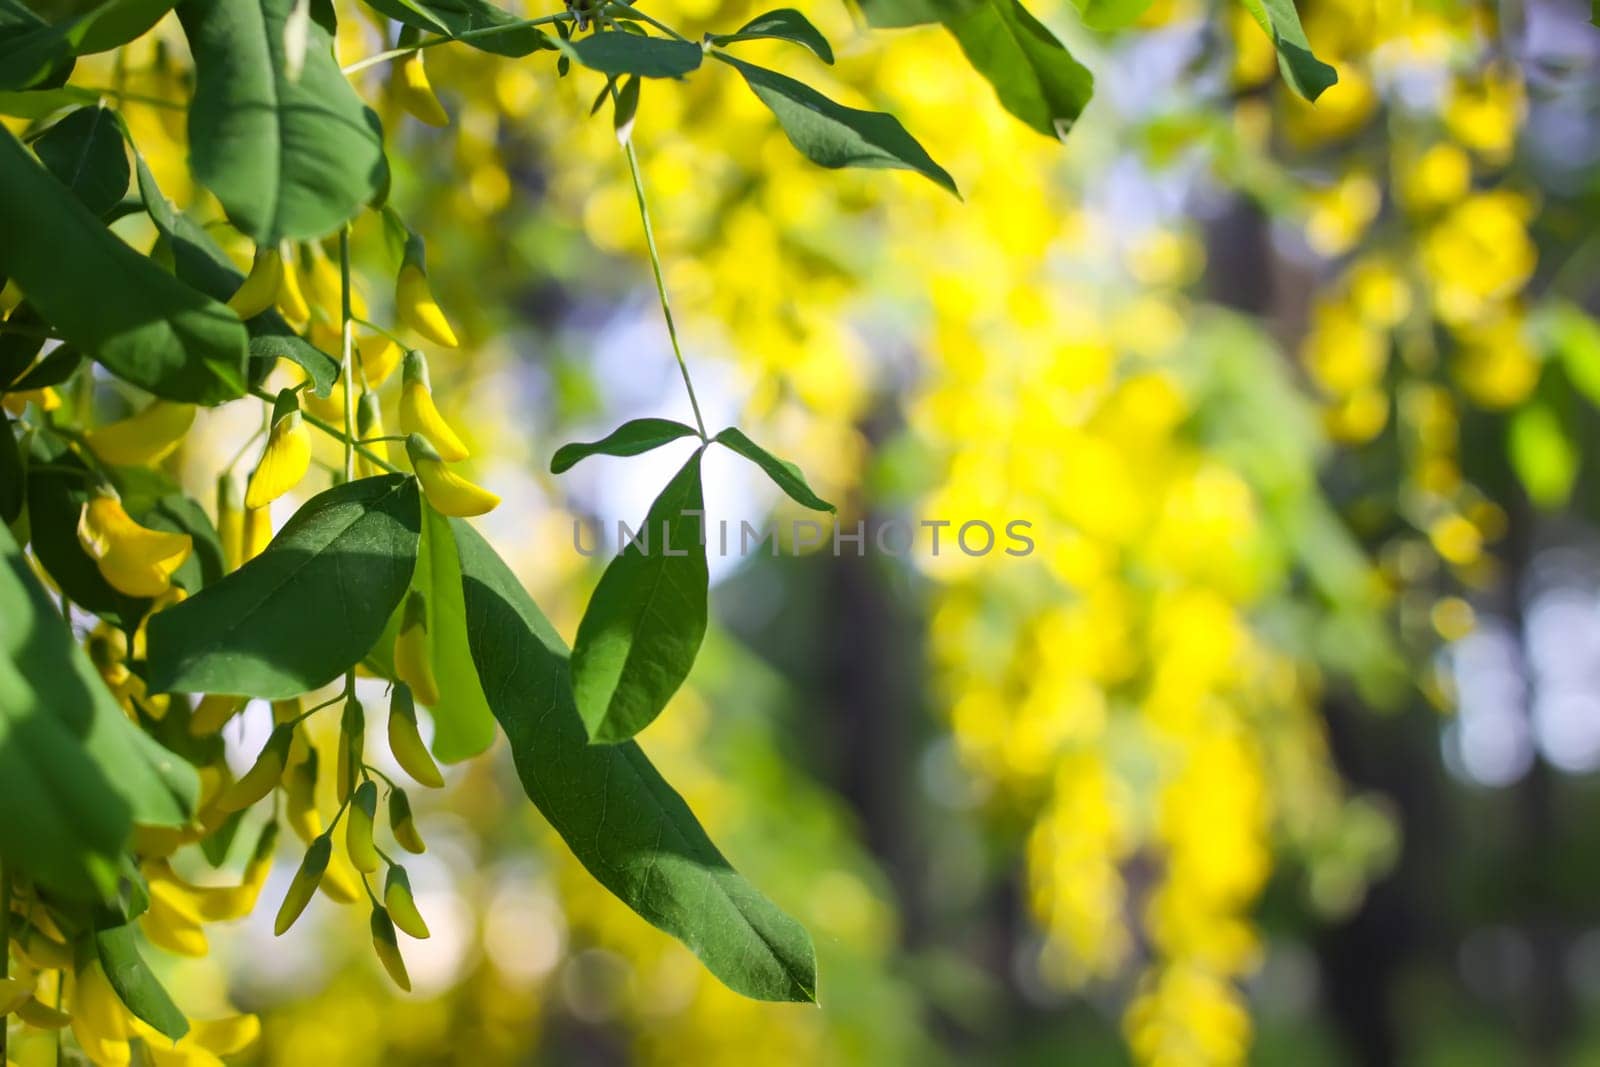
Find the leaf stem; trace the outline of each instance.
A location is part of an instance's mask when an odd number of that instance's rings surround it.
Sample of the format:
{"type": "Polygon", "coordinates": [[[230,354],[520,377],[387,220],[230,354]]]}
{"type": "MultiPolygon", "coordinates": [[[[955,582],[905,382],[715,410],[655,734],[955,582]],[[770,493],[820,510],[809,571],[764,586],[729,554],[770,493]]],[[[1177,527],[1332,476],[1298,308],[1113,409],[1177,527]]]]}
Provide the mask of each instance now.
{"type": "Polygon", "coordinates": [[[347,223],[340,231],[339,246],[341,285],[342,376],[344,381],[343,403],[345,447],[344,454],[344,478],[347,483],[354,479],[355,436],[353,355],[354,341],[354,326],[352,310],[350,256],[349,241],[350,227],[347,223]]]}
{"type": "Polygon", "coordinates": [[[630,137],[623,145],[628,163],[659,300],[670,341],[691,405],[699,435],[703,442],[709,440],[696,395],[680,345],[668,296],[636,152],[630,137]]]}
{"type": "Polygon", "coordinates": [[[388,61],[408,55],[419,50],[453,42],[470,42],[484,38],[521,29],[573,20],[571,13],[562,12],[537,18],[517,21],[470,31],[455,35],[432,38],[406,47],[387,50],[357,61],[342,68],[342,73],[347,76],[388,61]]]}
{"type": "Polygon", "coordinates": [[[613,0],[608,6],[613,10],[623,12],[629,17],[638,19],[682,42],[698,44],[666,24],[627,3],[623,3],[618,0],[613,0]]]}
{"type": "MultiPolygon", "coordinates": [[[[393,473],[405,473],[397,467],[358,443],[353,443],[351,438],[333,426],[302,408],[301,416],[305,422],[337,440],[353,445],[355,452],[380,468],[393,473]]],[[[259,399],[271,403],[274,398],[263,390],[256,388],[250,392],[259,399]]]]}

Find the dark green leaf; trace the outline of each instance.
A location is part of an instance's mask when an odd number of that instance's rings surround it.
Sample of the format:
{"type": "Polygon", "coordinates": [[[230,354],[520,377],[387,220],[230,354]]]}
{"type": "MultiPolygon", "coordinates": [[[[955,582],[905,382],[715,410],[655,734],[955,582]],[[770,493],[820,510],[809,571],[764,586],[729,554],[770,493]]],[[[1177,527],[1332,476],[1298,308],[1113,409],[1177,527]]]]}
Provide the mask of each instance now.
{"type": "Polygon", "coordinates": [[[486,696],[509,741],[513,759],[527,795],[593,876],[644,919],[687,944],[713,974],[735,991],[757,999],[807,1002],[815,1000],[816,978],[813,948],[804,928],[760,894],[726,862],[680,797],[661,777],[635,743],[591,747],[574,704],[565,645],[501,559],[465,521],[452,520],[460,555],[471,649],[486,696]]]}
{"type": "Polygon", "coordinates": [[[826,39],[804,15],[792,8],[782,8],[759,15],[732,34],[711,37],[713,43],[720,46],[738,42],[759,39],[777,39],[791,41],[809,49],[824,62],[830,64],[834,63],[834,53],[826,39]]]}
{"type": "Polygon", "coordinates": [[[484,0],[365,0],[370,7],[389,18],[414,29],[435,31],[460,40],[478,50],[509,57],[522,57],[537,51],[555,49],[555,43],[539,27],[520,25],[522,19],[484,0]]]}
{"type": "Polygon", "coordinates": [[[942,22],[959,15],[972,6],[975,0],[857,0],[870,26],[882,29],[903,27],[942,22]]]}
{"type": "Polygon", "coordinates": [[[153,505],[134,516],[140,524],[155,529],[188,534],[192,540],[192,550],[189,557],[173,575],[172,582],[192,595],[220,580],[224,572],[223,553],[219,537],[209,517],[197,502],[180,493],[163,495],[153,505]]]}
{"type": "Polygon", "coordinates": [[[155,826],[179,826],[191,819],[199,787],[194,771],[131,724],[76,641],[8,531],[0,529],[0,681],[0,832],[0,857],[9,869],[77,899],[105,899],[114,891],[120,858],[133,822],[155,826]]]}
{"type": "Polygon", "coordinates": [[[15,279],[38,311],[64,339],[120,377],[166,399],[213,405],[244,393],[245,328],[230,310],[170,275],[123,243],[25,151],[8,131],[0,134],[0,247],[0,273],[15,279]]]}
{"type": "Polygon", "coordinates": [[[630,456],[641,454],[684,437],[695,436],[697,431],[687,425],[671,420],[656,418],[642,418],[627,422],[602,439],[592,442],[575,442],[564,445],[558,449],[551,461],[551,473],[562,474],[583,459],[593,455],[630,456]]]}
{"type": "Polygon", "coordinates": [[[129,187],[130,171],[120,127],[113,114],[102,106],[78,108],[51,127],[33,143],[34,151],[50,172],[73,192],[92,213],[103,216],[122,199],[129,187]]]}
{"type": "Polygon", "coordinates": [[[738,70],[754,93],[773,111],[791,142],[809,159],[826,168],[856,167],[906,169],[922,174],[953,193],[958,193],[955,183],[893,116],[846,107],[830,100],[797,80],[717,52],[716,57],[738,70]]]}
{"type": "Polygon", "coordinates": [[[610,75],[633,75],[656,78],[681,77],[700,67],[704,54],[700,46],[689,42],[657,37],[645,37],[621,31],[602,31],[587,37],[558,42],[558,49],[583,66],[610,75]]]}
{"type": "Polygon", "coordinates": [[[217,195],[235,226],[261,244],[325,236],[359,213],[387,182],[379,119],[358,97],[334,60],[330,35],[316,19],[310,20],[303,68],[297,80],[290,80],[285,65],[284,27],[296,0],[184,0],[177,9],[196,61],[196,91],[189,115],[190,163],[196,177],[217,195]]]}
{"type": "Polygon", "coordinates": [[[756,464],[793,500],[810,509],[823,512],[835,512],[835,507],[815,494],[810,488],[801,471],[795,464],[778,458],[757,445],[736,427],[728,427],[715,436],[714,440],[756,464]]]}
{"type": "Polygon", "coordinates": [[[59,345],[28,369],[8,388],[17,391],[28,391],[58,385],[70,378],[84,360],[81,353],[71,346],[59,345]]]}
{"type": "MultiPolygon", "coordinates": [[[[482,691],[467,640],[458,551],[450,522],[423,502],[421,546],[410,588],[420,591],[424,597],[427,629],[441,701],[430,707],[434,725],[432,751],[439,760],[448,763],[463,761],[486,750],[494,740],[495,720],[482,691]]],[[[370,665],[383,675],[394,680],[393,645],[402,621],[403,604],[391,616],[388,624],[367,658],[370,665]]]]}
{"type": "Polygon", "coordinates": [[[108,51],[137,39],[153,28],[174,5],[174,0],[111,0],[95,7],[74,26],[71,32],[77,54],[90,54],[108,51]]]}
{"type": "Polygon", "coordinates": [[[0,327],[0,386],[10,391],[16,388],[16,381],[28,371],[44,344],[49,327],[30,303],[24,302],[16,307],[0,327]]]}
{"type": "Polygon", "coordinates": [[[181,1039],[189,1031],[189,1023],[142,958],[134,925],[129,923],[95,930],[94,939],[96,952],[109,982],[118,997],[131,1013],[174,1041],[181,1039]]]}
{"type": "Polygon", "coordinates": [[[1093,94],[1093,78],[1089,71],[1078,63],[1056,38],[1015,0],[986,0],[946,23],[973,67],[992,84],[1002,105],[1016,117],[1046,136],[1064,138],[1093,94]]]}
{"type": "Polygon", "coordinates": [[[73,67],[72,44],[68,37],[68,26],[52,25],[18,0],[0,0],[0,90],[55,89],[63,84],[73,67]]]}
{"type": "Polygon", "coordinates": [[[9,524],[15,521],[21,513],[25,501],[24,486],[25,472],[12,420],[0,411],[0,523],[9,524]]]}
{"type": "Polygon", "coordinates": [[[654,501],[638,540],[622,546],[601,577],[578,628],[572,655],[572,683],[579,710],[593,742],[612,744],[630,739],[657,717],[690,672],[707,626],[708,571],[703,536],[701,450],[697,451],[654,501]]]}
{"type": "Polygon", "coordinates": [[[420,524],[418,491],[414,479],[399,474],[353,481],[326,491],[307,501],[259,557],[189,599],[152,617],[148,628],[150,690],[243,695],[267,699],[289,698],[327,683],[361,659],[374,644],[410,581],[417,553],[420,524]]]}
{"type": "Polygon", "coordinates": [[[1280,69],[1287,83],[1305,99],[1313,101],[1325,90],[1338,81],[1335,69],[1314,56],[1295,7],[1293,0],[1241,0],[1247,10],[1273,41],[1278,53],[1280,69]]]}

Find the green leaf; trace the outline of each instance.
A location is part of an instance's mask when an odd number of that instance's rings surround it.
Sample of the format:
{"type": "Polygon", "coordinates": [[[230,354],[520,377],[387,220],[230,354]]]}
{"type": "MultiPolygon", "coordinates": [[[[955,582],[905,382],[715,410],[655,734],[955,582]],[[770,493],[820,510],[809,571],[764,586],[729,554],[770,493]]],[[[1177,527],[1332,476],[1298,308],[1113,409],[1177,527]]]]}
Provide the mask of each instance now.
{"type": "Polygon", "coordinates": [[[149,508],[141,510],[134,518],[142,525],[154,529],[188,534],[192,540],[192,553],[173,575],[172,582],[191,595],[223,578],[225,567],[220,539],[208,515],[198,503],[181,493],[169,493],[159,498],[149,508]]]}
{"type": "Polygon", "coordinates": [[[409,583],[416,559],[420,526],[419,495],[414,479],[399,474],[358,480],[322,492],[305,504],[258,557],[196,595],[152,617],[148,626],[149,690],[242,695],[267,699],[285,699],[324,685],[359,661],[372,647],[409,583]]]}
{"type": "Polygon", "coordinates": [[[14,382],[5,388],[10,391],[28,391],[62,384],[76,371],[83,361],[82,354],[70,346],[60,345],[31,366],[14,382]]]}
{"type": "Polygon", "coordinates": [[[261,244],[325,236],[358,214],[388,183],[378,116],[362,103],[334,60],[329,32],[316,20],[308,20],[304,64],[297,80],[290,80],[285,65],[284,29],[296,0],[184,0],[177,9],[196,61],[196,89],[188,120],[191,167],[197,179],[217,195],[235,226],[261,244]]]}
{"type": "Polygon", "coordinates": [[[973,67],[991,83],[1003,107],[1032,128],[1052,138],[1064,138],[1078,119],[1094,92],[1091,72],[1078,63],[1056,37],[1015,0],[985,0],[966,13],[946,22],[973,67]]]}
{"type": "MultiPolygon", "coordinates": [[[[424,594],[427,630],[441,702],[429,707],[435,727],[431,749],[439,761],[457,763],[485,751],[494,740],[495,721],[482,690],[467,640],[458,551],[450,522],[423,501],[421,547],[410,587],[424,594]]],[[[402,620],[404,599],[392,614],[387,626],[368,656],[368,662],[382,675],[394,680],[393,648],[402,620]]]]}
{"type": "Polygon", "coordinates": [[[1085,25],[1100,31],[1114,31],[1128,27],[1138,20],[1151,5],[1152,0],[1073,0],[1085,25]]]}
{"type": "Polygon", "coordinates": [[[73,64],[72,47],[67,35],[67,27],[52,25],[19,0],[0,0],[0,90],[53,89],[61,86],[71,72],[73,64]]]}
{"type": "Polygon", "coordinates": [[[244,393],[245,328],[230,310],[173,277],[123,243],[24,150],[9,132],[0,133],[0,221],[0,274],[15,279],[35,308],[63,338],[120,377],[166,399],[213,405],[244,393]],[[53,252],[47,256],[36,254],[43,247],[53,252]]]}
{"type": "Polygon", "coordinates": [[[1338,81],[1335,69],[1315,57],[1305,34],[1293,0],[1240,0],[1250,14],[1273,41],[1278,53],[1280,69],[1286,81],[1296,93],[1310,102],[1338,81]]]}
{"type": "MultiPolygon", "coordinates": [[[[91,105],[98,102],[99,95],[87,89],[76,86],[61,86],[56,88],[27,91],[0,90],[0,115],[34,120],[46,117],[55,112],[74,105],[91,105]]],[[[5,48],[0,44],[0,53],[5,48]]]]}
{"type": "Polygon", "coordinates": [[[554,474],[564,473],[581,460],[597,454],[622,457],[641,454],[687,436],[696,436],[697,431],[687,425],[671,420],[656,418],[641,418],[627,422],[602,439],[591,442],[574,442],[561,446],[552,458],[550,470],[554,474]]]}
{"type": "Polygon", "coordinates": [[[133,824],[178,827],[193,817],[199,782],[192,769],[129,722],[70,631],[8,531],[0,529],[0,688],[0,839],[0,861],[45,886],[78,899],[105,899],[114,891],[120,857],[133,824]]]}
{"type": "Polygon", "coordinates": [[[632,74],[642,77],[673,78],[688,74],[700,66],[704,55],[702,48],[694,43],[658,37],[647,37],[620,31],[601,31],[587,37],[556,43],[561,52],[587,68],[612,76],[632,74]]]}
{"type": "Polygon", "coordinates": [[[174,0],[111,0],[95,7],[74,26],[71,32],[76,52],[81,55],[110,51],[142,36],[156,25],[174,5],[174,0]]]}
{"type": "Polygon", "coordinates": [[[1508,451],[1511,464],[1533,503],[1545,510],[1558,510],[1568,503],[1579,472],[1581,455],[1556,410],[1545,401],[1534,401],[1518,410],[1511,418],[1508,429],[1508,451]]]}
{"type": "Polygon", "coordinates": [[[974,0],[858,0],[859,5],[870,26],[881,29],[900,28],[942,22],[959,15],[973,6],[974,0]]]}
{"type": "Polygon", "coordinates": [[[111,112],[98,105],[73,111],[51,127],[33,143],[34,150],[43,164],[94,214],[103,216],[122,199],[129,187],[130,171],[119,124],[111,112]]]}
{"type": "Polygon", "coordinates": [[[188,1033],[189,1023],[140,955],[134,923],[126,923],[97,929],[94,935],[95,949],[110,985],[124,1005],[131,1013],[175,1042],[188,1033]]]}
{"type": "Polygon", "coordinates": [[[538,27],[519,25],[523,20],[484,0],[366,0],[368,6],[389,18],[409,27],[443,33],[481,51],[516,58],[542,50],[554,50],[556,46],[553,40],[538,27]]]}
{"type": "Polygon", "coordinates": [[[939,166],[893,116],[846,107],[830,100],[799,81],[721,53],[713,53],[717,58],[738,70],[754,93],[772,110],[791,142],[811,161],[829,169],[848,167],[904,169],[917,172],[959,196],[954,180],[939,166]]]}
{"type": "Polygon", "coordinates": [[[11,418],[0,411],[0,522],[9,525],[20,516],[25,500],[25,471],[11,418]]]}
{"type": "Polygon", "coordinates": [[[776,39],[785,40],[805,46],[826,64],[834,63],[834,53],[828,41],[804,15],[792,8],[775,9],[751,20],[733,34],[712,36],[711,43],[722,46],[743,41],[762,39],[776,39]]]}
{"type": "Polygon", "coordinates": [[[789,496],[798,503],[810,509],[822,512],[836,512],[834,505],[822,499],[812,491],[799,468],[793,463],[780,459],[758,446],[736,427],[727,427],[712,439],[756,464],[789,496]]]}
{"type": "Polygon", "coordinates": [[[1600,407],[1600,324],[1578,306],[1562,301],[1549,301],[1538,309],[1534,319],[1536,332],[1544,346],[1552,350],[1573,387],[1595,407],[1600,407]]]}
{"type": "Polygon", "coordinates": [[[815,957],[807,931],[741,877],[714,846],[681,797],[662,778],[635,743],[591,747],[574,702],[565,645],[501,559],[465,521],[452,520],[460,553],[470,646],[486,696],[509,741],[514,763],[527,795],[592,875],[644,919],[685,943],[715,976],[736,992],[762,1000],[810,1002],[816,998],[815,957]]]}
{"type": "Polygon", "coordinates": [[[690,672],[707,626],[708,568],[703,540],[702,449],[698,449],[652,504],[637,541],[624,545],[603,573],[579,625],[572,654],[573,687],[579,710],[593,742],[610,744],[630,739],[657,717],[690,672]]]}

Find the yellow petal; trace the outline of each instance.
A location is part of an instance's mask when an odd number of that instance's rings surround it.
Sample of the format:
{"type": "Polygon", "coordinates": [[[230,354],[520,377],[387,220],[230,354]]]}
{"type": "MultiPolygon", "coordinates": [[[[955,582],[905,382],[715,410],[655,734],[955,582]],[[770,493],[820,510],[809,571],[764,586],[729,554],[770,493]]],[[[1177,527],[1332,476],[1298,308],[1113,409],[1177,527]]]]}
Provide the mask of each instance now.
{"type": "Polygon", "coordinates": [[[442,515],[457,517],[471,517],[484,514],[498,506],[500,499],[497,495],[453,473],[439,459],[425,459],[414,464],[417,476],[429,503],[442,515]]]}
{"type": "Polygon", "coordinates": [[[276,297],[276,302],[284,317],[293,324],[303,324],[310,316],[310,309],[300,283],[298,270],[291,258],[285,258],[282,264],[282,273],[276,297]]]}
{"type": "Polygon", "coordinates": [[[282,416],[272,427],[266,448],[248,483],[245,500],[246,507],[253,509],[263,508],[298,485],[309,469],[311,454],[310,440],[299,410],[294,410],[282,416]]]}
{"type": "Polygon", "coordinates": [[[111,424],[87,431],[85,438],[92,451],[104,462],[117,466],[137,466],[155,463],[169,455],[181,442],[193,423],[195,410],[193,405],[158,400],[134,415],[111,424]]]}
{"type": "Polygon", "coordinates": [[[396,66],[393,87],[396,98],[403,108],[424,123],[438,127],[448,126],[450,120],[433,91],[423,64],[421,50],[410,53],[396,66]]]}
{"type": "Polygon", "coordinates": [[[375,389],[381,386],[400,365],[403,353],[402,347],[393,341],[380,338],[368,338],[357,346],[364,378],[369,388],[375,389]]]}
{"type": "Polygon", "coordinates": [[[451,348],[457,347],[459,342],[451,326],[432,296],[425,274],[416,265],[408,263],[402,267],[397,279],[395,304],[398,317],[403,324],[436,344],[451,348]]]}
{"type": "MultiPolygon", "coordinates": [[[[431,706],[439,703],[440,695],[432,663],[427,634],[424,603],[420,594],[413,592],[407,602],[402,625],[394,640],[393,659],[396,678],[420,701],[431,706]]],[[[391,724],[391,739],[395,736],[391,724]]]]}
{"type": "Polygon", "coordinates": [[[175,954],[199,958],[208,953],[208,941],[199,919],[191,910],[192,904],[180,890],[168,883],[152,882],[149,887],[150,893],[149,907],[139,918],[140,927],[152,943],[175,954]]]}
{"type": "Polygon", "coordinates": [[[75,975],[70,994],[71,1028],[83,1053],[98,1067],[124,1067],[131,1062],[129,1017],[110,985],[98,960],[91,960],[75,975]]]}
{"type": "Polygon", "coordinates": [[[96,561],[99,570],[107,582],[124,594],[137,597],[156,597],[167,590],[173,573],[187,560],[192,548],[192,538],[187,534],[153,530],[139,525],[130,518],[116,496],[98,494],[83,507],[78,528],[79,541],[85,552],[96,561]]]}
{"type": "Polygon", "coordinates": [[[239,288],[228,301],[228,305],[242,319],[249,319],[274,306],[282,282],[283,268],[281,257],[276,249],[258,247],[249,273],[239,288]]]}
{"type": "Polygon", "coordinates": [[[244,518],[244,525],[241,564],[248,562],[260,554],[272,540],[273,532],[269,507],[247,509],[244,518]]]}
{"type": "Polygon", "coordinates": [[[430,391],[425,385],[413,382],[405,385],[402,390],[399,412],[400,432],[407,434],[418,433],[428,438],[442,459],[453,462],[468,458],[470,452],[437,410],[430,391]]]}

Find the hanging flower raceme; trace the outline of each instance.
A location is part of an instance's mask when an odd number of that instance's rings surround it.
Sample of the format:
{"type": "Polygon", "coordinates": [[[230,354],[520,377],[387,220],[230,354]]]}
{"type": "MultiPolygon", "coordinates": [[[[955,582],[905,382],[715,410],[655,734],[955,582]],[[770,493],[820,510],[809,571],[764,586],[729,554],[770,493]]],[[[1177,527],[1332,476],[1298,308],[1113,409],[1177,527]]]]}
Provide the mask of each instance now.
{"type": "Polygon", "coordinates": [[[274,404],[267,444],[262,456],[251,476],[246,491],[245,504],[248,509],[262,509],[298,485],[309,469],[311,454],[309,434],[303,423],[296,390],[285,389],[280,391],[274,404]]]}
{"type": "Polygon", "coordinates": [[[442,515],[457,517],[471,517],[487,513],[499,505],[500,499],[497,495],[455,474],[447,467],[437,451],[420,434],[412,433],[407,438],[408,455],[429,504],[442,515]]]}
{"type": "Polygon", "coordinates": [[[450,324],[434,299],[428,284],[423,241],[416,234],[409,234],[405,245],[402,262],[396,285],[395,305],[398,318],[408,328],[439,345],[451,348],[457,347],[459,342],[450,324]]]}
{"type": "Polygon", "coordinates": [[[270,247],[257,247],[250,272],[228,302],[228,306],[242,319],[249,319],[274,306],[278,300],[283,281],[283,261],[278,249],[270,247]]]}
{"type": "Polygon", "coordinates": [[[109,487],[101,486],[83,507],[77,530],[79,542],[85,553],[93,559],[105,580],[118,591],[132,597],[156,597],[167,591],[173,574],[189,557],[193,541],[188,534],[149,529],[135,522],[126,512],[120,499],[109,487]]]}
{"type": "Polygon", "coordinates": [[[195,412],[194,405],[157,400],[132,416],[86,432],[85,439],[91,451],[103,462],[116,466],[141,466],[156,463],[170,455],[182,441],[193,423],[195,412]]]}
{"type": "Polygon", "coordinates": [[[469,458],[469,450],[439,412],[432,396],[430,378],[426,358],[420,351],[412,350],[405,354],[399,415],[401,432],[407,434],[420,434],[430,442],[441,458],[448,462],[455,462],[469,458]]]}
{"type": "MultiPolygon", "coordinates": [[[[420,49],[410,53],[393,66],[391,88],[397,102],[409,113],[426,124],[437,127],[448,126],[450,119],[431,87],[423,62],[422,53],[420,49]]],[[[414,28],[407,26],[402,29],[398,42],[400,48],[416,43],[420,35],[414,28]]]]}

